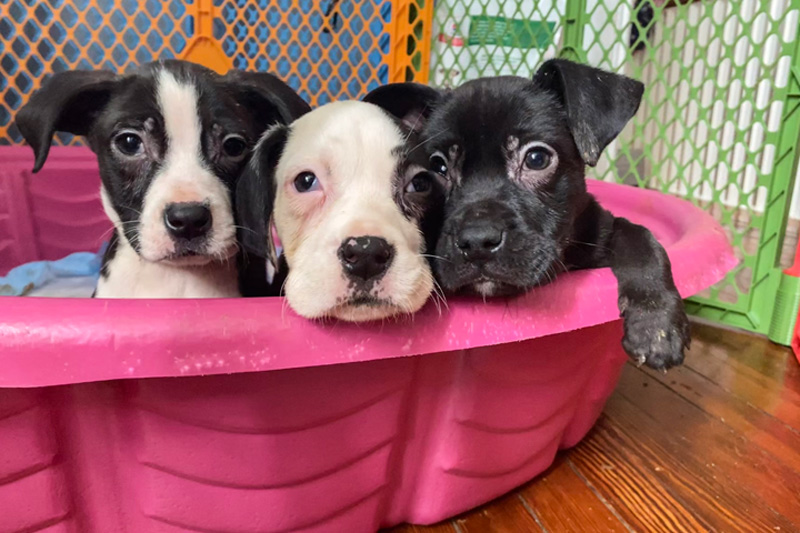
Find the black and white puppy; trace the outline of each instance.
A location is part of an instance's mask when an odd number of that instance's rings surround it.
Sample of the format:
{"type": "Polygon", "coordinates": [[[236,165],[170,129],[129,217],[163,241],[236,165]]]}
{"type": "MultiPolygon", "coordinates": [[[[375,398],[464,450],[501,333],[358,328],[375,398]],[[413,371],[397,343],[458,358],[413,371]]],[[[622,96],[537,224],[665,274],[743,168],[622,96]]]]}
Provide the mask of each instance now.
{"type": "Polygon", "coordinates": [[[446,94],[418,84],[394,84],[374,91],[369,100],[391,108],[396,115],[420,117],[426,122],[423,133],[430,168],[445,177],[449,187],[443,225],[437,239],[434,272],[446,291],[467,291],[486,296],[517,294],[550,280],[558,271],[610,266],[619,282],[619,307],[624,320],[623,347],[633,358],[654,368],[664,369],[680,364],[689,341],[689,327],[683,304],[672,278],[670,262],[664,250],[647,229],[610,214],[586,191],[585,165],[595,166],[602,152],[638,110],[644,88],[641,83],[625,77],[564,60],[552,60],[544,63],[531,80],[515,77],[476,79],[446,94]]]}
{"type": "Polygon", "coordinates": [[[231,71],[223,77],[197,64],[175,60],[148,63],[123,76],[107,71],[72,71],[55,74],[17,114],[17,126],[35,153],[34,173],[45,163],[54,133],[60,131],[85,136],[100,165],[102,204],[115,229],[105,256],[95,296],[105,298],[197,298],[238,296],[237,261],[232,259],[238,250],[232,204],[232,190],[261,132],[269,124],[290,122],[310,109],[305,102],[280,80],[268,74],[231,71]]]}
{"type": "Polygon", "coordinates": [[[437,176],[427,169],[427,158],[414,131],[378,106],[350,100],[328,104],[305,115],[290,125],[273,126],[260,140],[238,186],[236,200],[239,222],[244,228],[240,237],[247,248],[265,256],[272,254],[271,220],[283,246],[284,268],[288,268],[284,289],[289,306],[305,318],[336,318],[348,321],[371,321],[414,312],[423,306],[433,290],[433,275],[424,254],[426,247],[422,228],[436,214],[435,205],[443,205],[443,188],[437,176]]]}

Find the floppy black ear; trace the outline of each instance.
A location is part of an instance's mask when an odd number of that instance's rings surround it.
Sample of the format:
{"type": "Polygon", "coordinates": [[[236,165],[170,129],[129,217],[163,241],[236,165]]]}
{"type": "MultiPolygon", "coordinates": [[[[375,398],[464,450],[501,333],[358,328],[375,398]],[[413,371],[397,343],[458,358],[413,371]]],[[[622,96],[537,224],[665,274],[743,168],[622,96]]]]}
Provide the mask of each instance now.
{"type": "Polygon", "coordinates": [[[52,76],[40,90],[36,91],[16,115],[16,124],[23,137],[34,150],[35,160],[33,172],[39,172],[47,157],[54,133],[58,131],[62,131],[82,136],[87,135],[96,118],[108,102],[118,76],[110,71],[71,71],[58,73],[52,76]]]}
{"type": "Polygon", "coordinates": [[[290,132],[290,127],[284,124],[278,124],[269,129],[261,138],[255,147],[252,155],[237,183],[234,200],[238,229],[238,241],[246,251],[257,256],[269,259],[273,266],[277,266],[277,257],[271,232],[271,225],[276,183],[274,174],[290,132]]]}
{"type": "Polygon", "coordinates": [[[377,105],[402,121],[407,127],[416,132],[420,132],[423,128],[433,110],[442,98],[443,92],[422,84],[408,82],[406,83],[396,83],[383,86],[373,90],[364,97],[363,101],[377,105]]]}
{"type": "Polygon", "coordinates": [[[627,77],[562,59],[554,59],[544,63],[533,77],[534,82],[546,90],[556,93],[566,110],[569,126],[576,144],[585,163],[595,167],[603,150],[621,131],[638,110],[644,90],[644,85],[640,82],[627,77]]]}
{"type": "Polygon", "coordinates": [[[309,111],[310,107],[300,96],[285,83],[276,77],[268,73],[256,72],[247,72],[239,70],[231,70],[222,78],[230,84],[238,102],[246,107],[253,115],[256,122],[265,128],[276,123],[288,124],[309,111]]]}

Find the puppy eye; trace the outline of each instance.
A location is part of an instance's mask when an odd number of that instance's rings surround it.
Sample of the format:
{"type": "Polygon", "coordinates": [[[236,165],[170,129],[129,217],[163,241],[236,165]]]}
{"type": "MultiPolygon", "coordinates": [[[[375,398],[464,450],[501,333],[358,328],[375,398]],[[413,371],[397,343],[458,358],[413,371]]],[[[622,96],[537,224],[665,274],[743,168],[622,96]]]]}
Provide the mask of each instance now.
{"type": "Polygon", "coordinates": [[[432,185],[431,176],[423,171],[414,176],[406,187],[405,192],[408,193],[425,193],[431,191],[432,185]]]}
{"type": "Polygon", "coordinates": [[[301,193],[310,192],[321,189],[318,178],[312,172],[304,172],[296,177],[294,181],[294,186],[297,191],[301,193]]]}
{"type": "Polygon", "coordinates": [[[430,169],[434,172],[438,173],[442,176],[446,176],[448,170],[447,163],[443,155],[437,152],[433,154],[430,158],[430,169]]]}
{"type": "Polygon", "coordinates": [[[240,135],[232,134],[225,137],[222,144],[223,150],[226,156],[233,158],[241,157],[245,152],[247,148],[247,141],[240,135]]]}
{"type": "Polygon", "coordinates": [[[549,151],[541,147],[536,147],[531,149],[526,153],[524,161],[525,167],[530,170],[544,170],[551,164],[552,157],[549,151]]]}
{"type": "Polygon", "coordinates": [[[144,152],[143,140],[138,134],[131,132],[123,132],[115,137],[113,142],[116,147],[123,155],[130,156],[136,156],[144,152]]]}

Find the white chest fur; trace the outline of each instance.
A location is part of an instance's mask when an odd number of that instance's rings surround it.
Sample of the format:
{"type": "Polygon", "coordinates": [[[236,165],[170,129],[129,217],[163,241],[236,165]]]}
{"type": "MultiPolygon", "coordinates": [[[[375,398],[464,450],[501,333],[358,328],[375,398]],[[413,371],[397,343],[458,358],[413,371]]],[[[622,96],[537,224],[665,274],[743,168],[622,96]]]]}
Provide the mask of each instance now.
{"type": "Polygon", "coordinates": [[[222,298],[240,297],[235,259],[224,262],[216,262],[201,266],[179,267],[144,261],[123,238],[107,269],[108,277],[100,276],[95,297],[100,298],[222,298]]]}

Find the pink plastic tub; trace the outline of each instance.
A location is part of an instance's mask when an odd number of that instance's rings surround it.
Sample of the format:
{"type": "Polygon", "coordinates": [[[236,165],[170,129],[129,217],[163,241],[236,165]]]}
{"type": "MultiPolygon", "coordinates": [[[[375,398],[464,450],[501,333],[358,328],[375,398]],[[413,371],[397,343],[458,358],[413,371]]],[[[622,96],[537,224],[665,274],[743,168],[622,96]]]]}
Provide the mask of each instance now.
{"type": "MultiPolygon", "coordinates": [[[[412,319],[376,326],[310,323],[283,308],[282,299],[195,301],[121,301],[0,298],[0,531],[98,532],[255,531],[359,532],[403,522],[432,523],[491,499],[543,472],[559,449],[575,445],[593,425],[615,385],[623,362],[614,277],[608,269],[565,274],[555,283],[506,303],[454,299],[441,318],[430,304],[412,319]]],[[[7,148],[0,151],[0,272],[24,261],[59,257],[76,250],[95,250],[108,226],[97,202],[98,177],[91,154],[82,149],[56,148],[41,175],[30,176],[31,156],[27,149],[7,148]]],[[[719,280],[735,262],[721,228],[707,215],[684,201],[643,190],[592,181],[589,189],[611,210],[650,227],[670,252],[678,289],[688,296],[719,280]]]]}

